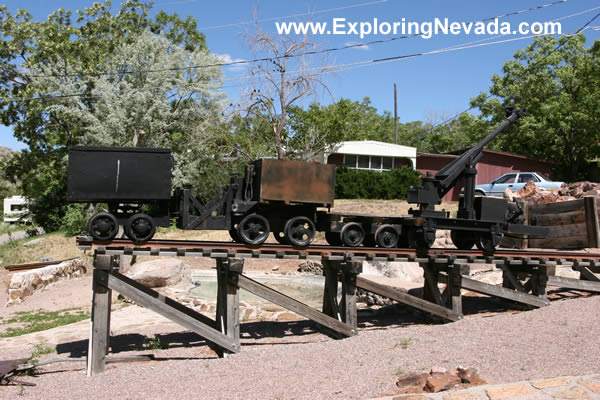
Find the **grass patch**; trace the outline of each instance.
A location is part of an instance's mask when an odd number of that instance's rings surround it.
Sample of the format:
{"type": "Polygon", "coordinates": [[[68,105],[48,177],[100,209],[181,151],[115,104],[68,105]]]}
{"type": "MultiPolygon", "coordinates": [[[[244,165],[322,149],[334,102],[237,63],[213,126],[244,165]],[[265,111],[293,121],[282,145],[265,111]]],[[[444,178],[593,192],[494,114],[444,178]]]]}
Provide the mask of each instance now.
{"type": "Polygon", "coordinates": [[[14,240],[4,244],[0,245],[0,257],[3,265],[19,264],[23,263],[36,262],[45,257],[49,257],[55,260],[58,260],[82,256],[82,252],[76,247],[74,237],[66,237],[63,233],[57,232],[55,233],[45,234],[20,240],[14,240]],[[38,238],[44,238],[41,242],[35,245],[28,247],[22,245],[26,242],[38,238]]]}
{"type": "Polygon", "coordinates": [[[165,350],[169,348],[169,344],[166,342],[162,341],[158,335],[156,335],[152,338],[149,338],[145,339],[144,345],[144,349],[151,350],[165,350]]]}
{"type": "Polygon", "coordinates": [[[408,337],[404,338],[400,341],[400,342],[395,345],[395,347],[400,347],[405,350],[406,349],[407,349],[409,345],[413,340],[412,338],[408,337]]]}
{"type": "Polygon", "coordinates": [[[7,327],[4,333],[0,333],[0,338],[7,337],[13,337],[41,331],[81,321],[90,318],[90,313],[85,310],[74,308],[50,312],[41,310],[29,312],[16,312],[14,316],[7,320],[2,322],[3,325],[10,324],[19,324],[19,327],[7,327]]]}
{"type": "Polygon", "coordinates": [[[54,348],[50,347],[46,342],[41,342],[34,345],[34,350],[32,354],[31,355],[31,360],[35,360],[39,357],[45,355],[50,354],[54,352],[54,348]]]}

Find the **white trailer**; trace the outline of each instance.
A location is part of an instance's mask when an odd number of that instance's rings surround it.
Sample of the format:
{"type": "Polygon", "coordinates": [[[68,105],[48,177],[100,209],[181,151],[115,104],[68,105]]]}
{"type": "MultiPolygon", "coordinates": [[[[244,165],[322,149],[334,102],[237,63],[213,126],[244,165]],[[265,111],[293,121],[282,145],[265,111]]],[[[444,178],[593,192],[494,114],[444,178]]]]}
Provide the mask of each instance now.
{"type": "Polygon", "coordinates": [[[29,200],[24,196],[12,196],[4,199],[3,205],[4,209],[4,214],[3,216],[4,222],[8,223],[29,222],[31,218],[29,214],[29,200]]]}

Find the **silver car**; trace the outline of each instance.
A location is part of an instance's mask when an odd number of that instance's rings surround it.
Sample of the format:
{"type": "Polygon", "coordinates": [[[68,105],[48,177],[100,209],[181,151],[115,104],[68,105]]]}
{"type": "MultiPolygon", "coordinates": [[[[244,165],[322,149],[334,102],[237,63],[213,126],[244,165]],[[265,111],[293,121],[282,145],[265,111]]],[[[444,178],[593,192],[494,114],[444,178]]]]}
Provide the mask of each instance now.
{"type": "Polygon", "coordinates": [[[525,186],[527,182],[532,181],[540,188],[546,190],[553,190],[559,188],[563,185],[563,182],[548,181],[542,174],[534,172],[515,172],[513,173],[507,173],[496,178],[489,183],[475,186],[475,195],[496,196],[503,196],[504,190],[508,188],[515,192],[525,186]]]}

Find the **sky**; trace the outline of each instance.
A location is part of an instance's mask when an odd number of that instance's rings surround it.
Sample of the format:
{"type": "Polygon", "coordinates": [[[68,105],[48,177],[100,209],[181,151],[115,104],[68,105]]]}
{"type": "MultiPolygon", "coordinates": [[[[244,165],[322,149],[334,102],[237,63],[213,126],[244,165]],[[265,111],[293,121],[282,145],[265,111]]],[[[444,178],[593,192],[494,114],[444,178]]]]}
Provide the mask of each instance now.
{"type": "MultiPolygon", "coordinates": [[[[331,65],[332,72],[323,77],[330,93],[321,93],[304,101],[304,105],[311,101],[329,104],[344,98],[359,101],[368,96],[379,111],[393,111],[393,84],[398,88],[398,114],[400,122],[421,121],[438,123],[468,108],[470,98],[488,89],[493,75],[501,73],[503,63],[512,58],[514,52],[532,43],[534,39],[523,35],[476,34],[433,35],[428,40],[419,36],[400,40],[389,40],[403,34],[370,34],[361,39],[358,35],[315,35],[310,38],[321,50],[381,40],[382,42],[326,53],[311,61],[318,65],[331,65]],[[378,63],[367,61],[419,53],[426,53],[449,47],[460,49],[378,63]]],[[[252,22],[256,14],[263,31],[276,32],[275,23],[301,21],[327,22],[330,29],[334,19],[344,18],[346,22],[392,22],[410,21],[418,23],[448,18],[449,22],[468,23],[557,2],[554,0],[523,0],[493,1],[469,0],[350,0],[292,1],[270,0],[156,0],[151,13],[162,10],[170,14],[177,13],[180,17],[193,16],[197,21],[199,30],[205,34],[207,45],[211,52],[222,56],[224,60],[250,60],[254,57],[245,39],[248,32],[255,32],[252,22]]],[[[499,23],[510,22],[512,29],[522,22],[532,23],[559,20],[563,33],[573,33],[600,12],[600,1],[584,0],[569,0],[561,3],[499,19],[499,23]]],[[[19,8],[25,8],[38,20],[45,20],[50,13],[59,8],[75,10],[91,6],[93,1],[4,0],[4,4],[12,14],[19,8]]],[[[233,104],[237,102],[241,92],[249,87],[247,64],[223,67],[225,78],[224,90],[233,104]]],[[[0,145],[19,150],[26,147],[12,136],[12,127],[0,126],[0,145]]],[[[585,31],[588,46],[600,37],[600,16],[585,31]]],[[[120,7],[118,1],[113,1],[113,8],[116,13],[120,7]]],[[[349,31],[349,25],[345,25],[337,30],[349,31]]]]}

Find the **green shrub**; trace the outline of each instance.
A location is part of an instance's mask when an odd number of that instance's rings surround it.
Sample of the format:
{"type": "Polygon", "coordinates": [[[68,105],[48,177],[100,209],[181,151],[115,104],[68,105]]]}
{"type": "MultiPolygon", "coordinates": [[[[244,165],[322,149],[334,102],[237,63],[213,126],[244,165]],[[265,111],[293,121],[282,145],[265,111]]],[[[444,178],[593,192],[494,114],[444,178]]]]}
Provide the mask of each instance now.
{"type": "Polygon", "coordinates": [[[64,232],[66,235],[73,236],[87,232],[87,220],[85,206],[84,204],[70,204],[66,207],[66,211],[64,215],[61,220],[60,230],[64,232]]]}
{"type": "Polygon", "coordinates": [[[407,192],[410,186],[421,184],[420,173],[409,167],[404,167],[382,172],[367,170],[351,169],[344,166],[338,166],[336,174],[335,197],[343,199],[406,199],[407,192]]]}

